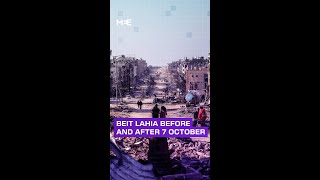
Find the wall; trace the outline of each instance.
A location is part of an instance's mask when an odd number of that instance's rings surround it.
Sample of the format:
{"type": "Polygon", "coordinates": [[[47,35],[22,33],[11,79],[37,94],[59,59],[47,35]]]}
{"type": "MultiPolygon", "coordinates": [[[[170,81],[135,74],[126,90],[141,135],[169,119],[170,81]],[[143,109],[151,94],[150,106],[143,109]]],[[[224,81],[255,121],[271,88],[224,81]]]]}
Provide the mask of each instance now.
{"type": "Polygon", "coordinates": [[[190,68],[186,71],[186,90],[196,90],[194,89],[201,90],[206,89],[206,84],[208,87],[208,82],[205,82],[205,74],[208,74],[208,68],[202,68],[194,67],[191,71],[190,68]],[[196,86],[197,83],[197,88],[196,86]],[[191,81],[191,85],[190,83],[191,81]]]}

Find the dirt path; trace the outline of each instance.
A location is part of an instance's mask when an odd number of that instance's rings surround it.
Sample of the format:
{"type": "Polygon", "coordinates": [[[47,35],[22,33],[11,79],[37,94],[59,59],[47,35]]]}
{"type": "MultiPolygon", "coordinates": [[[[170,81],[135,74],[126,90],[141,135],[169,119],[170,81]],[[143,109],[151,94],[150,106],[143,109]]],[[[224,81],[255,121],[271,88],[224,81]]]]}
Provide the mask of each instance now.
{"type": "MultiPolygon", "coordinates": [[[[143,99],[143,105],[141,111],[136,104],[139,99],[133,98],[130,99],[124,98],[124,100],[126,103],[130,112],[128,113],[129,117],[134,118],[151,118],[151,111],[154,106],[153,101],[153,95],[151,98],[147,98],[143,99]]],[[[162,98],[164,94],[163,90],[167,87],[163,81],[164,79],[168,79],[170,76],[168,72],[167,72],[165,68],[162,68],[157,71],[161,74],[160,75],[159,77],[156,76],[156,72],[152,72],[151,76],[155,77],[155,82],[157,83],[154,90],[154,94],[156,94],[157,98],[162,98]]],[[[167,111],[167,117],[169,118],[173,118],[178,117],[177,114],[179,114],[179,108],[180,110],[182,106],[185,106],[185,104],[172,104],[167,103],[163,104],[158,104],[159,108],[163,105],[166,107],[167,111]]],[[[209,132],[209,137],[207,138],[191,138],[192,140],[210,142],[210,129],[209,132]]],[[[192,117],[192,113],[186,113],[181,115],[183,115],[183,117],[192,117]]],[[[112,102],[111,107],[111,108],[116,106],[116,104],[112,102]]],[[[142,88],[146,88],[145,86],[142,88]]]]}

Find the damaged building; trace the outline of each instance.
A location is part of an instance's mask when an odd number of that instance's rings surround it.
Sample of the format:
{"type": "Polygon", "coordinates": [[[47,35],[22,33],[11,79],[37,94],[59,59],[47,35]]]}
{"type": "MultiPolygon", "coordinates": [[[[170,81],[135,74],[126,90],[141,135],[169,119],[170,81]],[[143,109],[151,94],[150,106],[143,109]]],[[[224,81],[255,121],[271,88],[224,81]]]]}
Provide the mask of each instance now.
{"type": "MultiPolygon", "coordinates": [[[[132,92],[130,91],[139,84],[141,79],[147,72],[147,65],[146,60],[141,59],[137,59],[134,57],[127,57],[123,55],[120,56],[115,56],[111,59],[110,60],[110,82],[113,90],[114,92],[116,88],[119,89],[122,93],[123,94],[132,92]]],[[[112,93],[113,96],[116,93],[112,93]]]]}

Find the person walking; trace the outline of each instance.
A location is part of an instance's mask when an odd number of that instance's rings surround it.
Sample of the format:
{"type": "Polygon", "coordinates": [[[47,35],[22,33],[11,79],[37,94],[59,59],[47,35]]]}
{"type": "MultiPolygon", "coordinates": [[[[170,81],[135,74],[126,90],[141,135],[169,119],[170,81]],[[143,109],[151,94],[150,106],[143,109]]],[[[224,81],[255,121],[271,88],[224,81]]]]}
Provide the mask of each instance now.
{"type": "Polygon", "coordinates": [[[140,99],[140,111],[142,109],[142,105],[143,105],[142,101],[140,99]]]}
{"type": "Polygon", "coordinates": [[[140,103],[140,102],[139,99],[137,103],[138,107],[139,109],[140,103]]]}
{"type": "Polygon", "coordinates": [[[154,108],[152,110],[152,118],[159,118],[160,109],[159,109],[157,104],[155,104],[154,108]]]}
{"type": "Polygon", "coordinates": [[[193,114],[194,121],[193,122],[193,126],[196,126],[198,123],[199,119],[198,118],[200,108],[199,110],[199,108],[195,108],[195,110],[193,114]]]}
{"type": "Polygon", "coordinates": [[[200,121],[201,126],[204,126],[205,121],[207,118],[207,114],[206,110],[202,107],[204,106],[200,106],[200,109],[198,114],[198,118],[200,121]]]}
{"type": "Polygon", "coordinates": [[[162,106],[160,112],[160,118],[166,118],[167,112],[166,108],[164,107],[166,106],[162,106]]]}

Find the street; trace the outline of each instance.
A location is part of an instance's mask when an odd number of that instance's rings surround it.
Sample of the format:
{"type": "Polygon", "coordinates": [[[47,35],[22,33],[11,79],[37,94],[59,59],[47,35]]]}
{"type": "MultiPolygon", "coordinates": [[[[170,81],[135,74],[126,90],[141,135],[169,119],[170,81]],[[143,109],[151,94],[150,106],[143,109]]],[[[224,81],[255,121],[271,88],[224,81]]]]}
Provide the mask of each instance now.
{"type": "MultiPolygon", "coordinates": [[[[156,84],[153,91],[151,97],[143,98],[144,99],[131,97],[129,98],[125,97],[123,99],[125,106],[125,110],[121,111],[112,111],[118,107],[117,103],[115,99],[110,100],[111,111],[111,115],[117,117],[145,118],[151,118],[151,111],[155,104],[153,104],[154,97],[153,94],[155,94],[157,98],[162,99],[165,95],[164,91],[166,87],[166,82],[163,80],[168,80],[170,88],[175,88],[176,86],[171,76],[166,67],[162,67],[158,69],[153,69],[150,74],[155,80],[156,84]],[[141,111],[138,107],[137,101],[141,99],[143,103],[141,111]],[[159,74],[159,76],[156,75],[159,74]]],[[[191,108],[192,112],[187,110],[184,103],[179,103],[175,104],[169,103],[158,103],[159,109],[161,106],[165,106],[167,110],[167,118],[188,117],[193,117],[193,108],[191,108]]],[[[210,142],[210,127],[209,130],[209,137],[205,138],[190,138],[195,141],[199,141],[210,142]]],[[[141,89],[134,92],[135,97],[141,97],[142,95],[141,89]]],[[[142,88],[146,89],[148,85],[143,85],[137,88],[139,89],[142,88]]],[[[206,108],[208,113],[208,117],[210,117],[210,109],[206,108]]]]}

